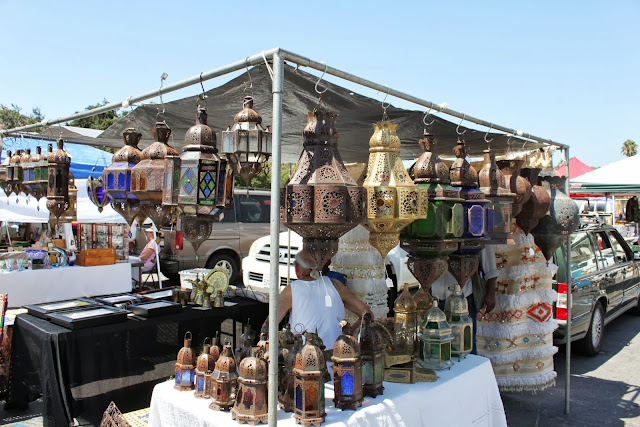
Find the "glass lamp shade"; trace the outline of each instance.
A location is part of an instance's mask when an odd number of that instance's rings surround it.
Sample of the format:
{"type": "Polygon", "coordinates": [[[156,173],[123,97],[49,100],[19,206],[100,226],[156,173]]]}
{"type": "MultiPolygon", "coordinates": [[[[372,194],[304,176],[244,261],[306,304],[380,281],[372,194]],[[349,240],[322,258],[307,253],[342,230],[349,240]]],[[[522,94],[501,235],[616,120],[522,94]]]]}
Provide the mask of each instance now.
{"type": "Polygon", "coordinates": [[[48,176],[47,201],[46,205],[49,211],[55,218],[59,218],[70,206],[69,191],[69,171],[71,159],[69,155],[64,151],[64,144],[62,139],[57,140],[57,148],[49,158],[48,165],[48,176]]]}
{"type": "Polygon", "coordinates": [[[195,387],[194,396],[200,398],[210,398],[210,388],[207,388],[206,374],[212,375],[211,374],[215,367],[215,363],[213,355],[210,354],[211,345],[206,343],[208,339],[207,337],[203,346],[202,352],[198,357],[196,361],[195,374],[195,387]]]}
{"type": "Polygon", "coordinates": [[[325,421],[325,407],[324,378],[323,368],[326,368],[325,358],[322,350],[307,338],[306,343],[300,350],[296,356],[295,366],[293,370],[294,382],[294,417],[297,423],[307,427],[312,424],[317,425],[325,421]]]}
{"type": "Polygon", "coordinates": [[[175,366],[175,381],[174,388],[181,391],[194,390],[195,373],[194,369],[196,359],[194,350],[191,348],[192,336],[190,332],[186,332],[184,340],[184,346],[179,350],[175,366]]]}
{"type": "Polygon", "coordinates": [[[368,164],[367,177],[363,185],[367,191],[367,221],[364,225],[370,232],[369,236],[370,244],[376,248],[384,259],[390,250],[399,244],[399,232],[406,226],[418,217],[418,194],[414,184],[400,158],[400,138],[396,135],[397,124],[386,121],[374,124],[374,132],[370,140],[370,151],[368,164]]]}
{"type": "Polygon", "coordinates": [[[231,410],[231,414],[232,418],[240,423],[248,423],[254,425],[258,423],[266,423],[268,418],[268,406],[267,401],[268,391],[267,376],[268,366],[266,361],[260,357],[261,349],[254,347],[252,350],[252,356],[244,358],[239,367],[238,391],[234,406],[231,410]]]}
{"type": "Polygon", "coordinates": [[[39,145],[36,149],[36,153],[30,156],[30,161],[24,168],[24,177],[23,186],[27,188],[30,194],[38,200],[43,197],[46,196],[48,184],[48,162],[44,160],[41,152],[41,148],[39,145]]]}
{"type": "Polygon", "coordinates": [[[252,179],[261,171],[263,165],[268,159],[271,153],[271,132],[269,128],[262,129],[262,118],[253,108],[254,99],[247,95],[243,101],[243,109],[234,116],[234,125],[222,132],[222,153],[226,155],[232,167],[249,188],[252,179]]]}
{"type": "Polygon", "coordinates": [[[211,397],[212,401],[209,407],[214,410],[229,411],[233,406],[235,402],[238,385],[238,374],[236,362],[233,358],[233,354],[231,345],[226,344],[221,355],[215,364],[215,368],[212,374],[212,380],[211,397]]]}
{"type": "Polygon", "coordinates": [[[471,353],[473,349],[473,323],[469,313],[467,300],[462,291],[461,286],[457,284],[453,286],[453,292],[447,297],[445,305],[445,314],[448,322],[452,330],[453,340],[451,344],[451,355],[456,356],[460,359],[471,353]]]}
{"type": "Polygon", "coordinates": [[[380,332],[375,326],[370,314],[366,313],[363,318],[364,324],[360,333],[360,347],[362,362],[362,372],[363,394],[365,396],[375,397],[382,394],[384,389],[382,382],[383,380],[384,354],[385,350],[382,337],[380,332]]]}
{"type": "Polygon", "coordinates": [[[451,344],[454,339],[451,328],[446,319],[446,315],[438,308],[436,300],[431,308],[427,313],[427,317],[421,326],[418,336],[421,345],[420,358],[417,363],[423,367],[429,369],[449,369],[453,364],[451,361],[451,344]]]}
{"type": "Polygon", "coordinates": [[[73,173],[69,172],[69,203],[68,207],[60,216],[56,218],[53,213],[50,212],[50,221],[56,221],[62,223],[66,223],[77,222],[77,196],[78,190],[75,184],[75,179],[73,173]]]}
{"type": "Polygon", "coordinates": [[[334,405],[342,410],[347,409],[355,410],[362,405],[363,398],[362,383],[362,368],[360,351],[360,347],[356,339],[347,332],[348,324],[343,327],[342,333],[336,340],[334,344],[332,357],[334,378],[334,405]]]}
{"type": "Polygon", "coordinates": [[[293,348],[286,353],[284,363],[283,373],[282,377],[279,377],[279,401],[285,412],[293,412],[294,404],[294,379],[293,370],[295,367],[295,362],[297,355],[302,347],[302,336],[299,334],[295,334],[293,348]]]}
{"type": "Polygon", "coordinates": [[[87,192],[92,203],[97,206],[99,212],[102,212],[104,207],[105,206],[110,203],[111,199],[106,193],[103,186],[102,177],[94,178],[91,175],[87,180],[87,192]]]}
{"type": "Polygon", "coordinates": [[[358,224],[366,221],[366,190],[356,185],[344,166],[337,149],[337,131],[335,127],[336,114],[324,111],[307,112],[307,123],[303,132],[304,139],[303,150],[293,175],[281,191],[281,222],[303,237],[303,247],[310,252],[319,268],[325,265],[338,250],[338,238],[358,224]]]}
{"type": "Polygon", "coordinates": [[[486,199],[489,201],[486,206],[485,229],[487,237],[492,244],[506,244],[511,232],[512,204],[516,195],[508,190],[505,176],[496,164],[495,155],[488,149],[484,151],[484,163],[483,167],[478,174],[478,178],[480,189],[485,195],[486,199]]]}

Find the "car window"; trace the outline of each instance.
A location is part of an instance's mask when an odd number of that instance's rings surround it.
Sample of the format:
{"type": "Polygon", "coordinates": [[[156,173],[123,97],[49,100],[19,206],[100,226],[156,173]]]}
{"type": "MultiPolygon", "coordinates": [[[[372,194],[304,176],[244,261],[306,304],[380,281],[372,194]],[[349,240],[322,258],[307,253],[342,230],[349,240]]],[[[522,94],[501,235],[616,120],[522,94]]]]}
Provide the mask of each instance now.
{"type": "Polygon", "coordinates": [[[572,236],[571,267],[573,278],[593,273],[598,270],[596,259],[592,243],[589,234],[584,232],[580,232],[572,236]]]}
{"type": "Polygon", "coordinates": [[[609,238],[612,245],[615,256],[616,261],[620,262],[624,262],[630,259],[624,248],[623,244],[621,244],[619,240],[619,236],[618,236],[611,231],[608,231],[609,238]]]}
{"type": "Polygon", "coordinates": [[[224,216],[222,222],[225,223],[235,223],[236,221],[236,213],[234,205],[235,205],[235,200],[234,202],[230,208],[225,208],[224,211],[224,216]]]}
{"type": "Polygon", "coordinates": [[[594,233],[594,237],[597,245],[596,250],[597,251],[596,256],[598,260],[599,267],[605,269],[614,265],[615,265],[615,252],[605,232],[602,231],[594,233]]]}
{"type": "Polygon", "coordinates": [[[238,198],[238,202],[236,206],[238,210],[237,217],[239,222],[248,223],[269,223],[270,219],[270,197],[266,195],[250,195],[248,196],[239,194],[234,196],[238,198]]]}

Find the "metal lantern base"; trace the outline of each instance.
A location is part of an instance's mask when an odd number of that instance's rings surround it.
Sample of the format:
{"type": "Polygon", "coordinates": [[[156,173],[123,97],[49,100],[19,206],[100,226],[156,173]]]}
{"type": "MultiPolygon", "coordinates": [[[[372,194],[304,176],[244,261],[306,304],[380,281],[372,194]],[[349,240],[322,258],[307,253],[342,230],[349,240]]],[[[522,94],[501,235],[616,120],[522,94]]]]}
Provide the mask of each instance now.
{"type": "Polygon", "coordinates": [[[246,423],[252,425],[256,425],[260,423],[268,423],[268,415],[267,413],[259,415],[250,415],[242,414],[235,410],[235,408],[231,410],[231,415],[232,419],[237,421],[240,425],[246,423]]]}
{"type": "Polygon", "coordinates": [[[295,420],[296,424],[299,424],[305,427],[312,426],[321,427],[321,425],[325,420],[326,414],[324,414],[320,417],[308,418],[299,418],[298,416],[294,415],[295,420]]]}
{"type": "Polygon", "coordinates": [[[358,410],[356,409],[362,406],[362,399],[350,401],[345,401],[343,396],[343,398],[339,401],[340,400],[333,398],[334,406],[342,410],[358,410]]]}
{"type": "Polygon", "coordinates": [[[234,402],[232,401],[233,402],[228,402],[225,404],[221,404],[216,402],[212,402],[209,406],[209,408],[214,410],[221,411],[229,411],[233,408],[234,402]]]}

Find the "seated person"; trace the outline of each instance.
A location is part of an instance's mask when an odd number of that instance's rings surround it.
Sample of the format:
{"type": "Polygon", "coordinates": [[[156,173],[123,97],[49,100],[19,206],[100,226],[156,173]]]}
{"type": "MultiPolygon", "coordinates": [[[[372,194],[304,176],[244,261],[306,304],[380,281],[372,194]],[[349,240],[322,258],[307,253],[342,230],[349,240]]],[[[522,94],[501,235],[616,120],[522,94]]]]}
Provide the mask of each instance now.
{"type": "Polygon", "coordinates": [[[145,246],[140,254],[139,258],[144,262],[144,266],[141,269],[142,272],[147,272],[151,271],[155,268],[156,262],[156,251],[159,252],[159,248],[154,237],[154,231],[151,227],[144,230],[148,242],[145,246]]]}

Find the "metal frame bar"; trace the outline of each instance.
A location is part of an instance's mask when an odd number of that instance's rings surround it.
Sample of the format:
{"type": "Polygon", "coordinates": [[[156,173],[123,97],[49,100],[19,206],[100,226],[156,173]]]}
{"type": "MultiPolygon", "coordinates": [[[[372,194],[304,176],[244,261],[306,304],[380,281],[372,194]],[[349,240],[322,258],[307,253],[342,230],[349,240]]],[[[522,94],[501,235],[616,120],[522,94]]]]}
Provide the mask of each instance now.
{"type": "MultiPolygon", "coordinates": [[[[565,273],[567,284],[567,314],[566,335],[565,376],[565,414],[570,414],[570,385],[571,363],[571,327],[573,311],[572,308],[572,293],[571,258],[571,233],[567,234],[566,248],[565,273]]],[[[564,148],[566,167],[566,183],[565,187],[568,196],[570,192],[570,162],[569,147],[564,148]]]]}

